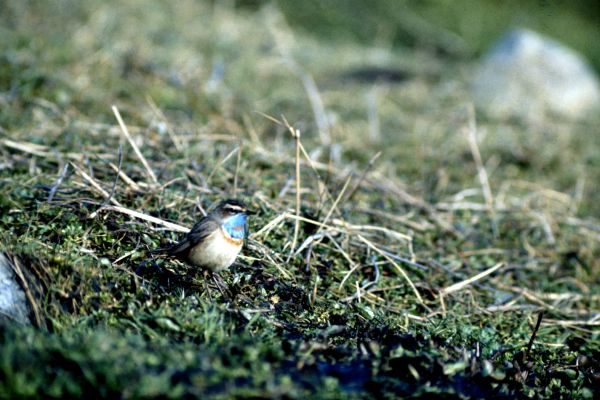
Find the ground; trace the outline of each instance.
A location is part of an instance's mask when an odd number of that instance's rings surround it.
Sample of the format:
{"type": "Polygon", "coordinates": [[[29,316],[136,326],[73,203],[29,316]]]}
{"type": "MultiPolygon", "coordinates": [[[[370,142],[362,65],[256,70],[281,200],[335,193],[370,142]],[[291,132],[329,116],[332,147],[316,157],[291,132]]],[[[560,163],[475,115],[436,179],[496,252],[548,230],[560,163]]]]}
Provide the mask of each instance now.
{"type": "MultiPolygon", "coordinates": [[[[443,397],[486,398],[592,398],[600,382],[600,201],[600,126],[597,116],[572,122],[548,115],[533,121],[491,119],[470,103],[468,78],[480,44],[464,41],[414,14],[401,13],[413,44],[404,46],[386,29],[352,37],[347,30],[323,30],[323,24],[335,23],[334,13],[310,24],[312,14],[289,3],[177,2],[40,2],[12,2],[1,12],[0,59],[0,246],[27,278],[33,327],[4,323],[0,336],[0,397],[59,397],[98,394],[104,397],[299,398],[443,397]],[[200,270],[149,251],[173,243],[219,199],[239,197],[258,213],[250,219],[251,235],[236,265],[222,274],[223,288],[200,270]]],[[[383,3],[368,18],[389,16],[383,3]]]]}

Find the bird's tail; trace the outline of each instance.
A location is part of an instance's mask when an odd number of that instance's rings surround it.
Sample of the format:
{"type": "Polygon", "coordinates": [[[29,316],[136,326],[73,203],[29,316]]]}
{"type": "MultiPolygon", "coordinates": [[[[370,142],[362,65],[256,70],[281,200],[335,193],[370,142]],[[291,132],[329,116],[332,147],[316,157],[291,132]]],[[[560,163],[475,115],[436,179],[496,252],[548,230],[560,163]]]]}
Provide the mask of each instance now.
{"type": "Polygon", "coordinates": [[[155,248],[157,249],[148,250],[148,255],[163,255],[175,257],[181,257],[185,255],[189,249],[189,244],[186,240],[182,243],[176,243],[165,247],[155,248]]]}
{"type": "Polygon", "coordinates": [[[147,250],[147,253],[151,255],[162,254],[170,254],[172,249],[175,246],[166,246],[168,247],[163,247],[147,250]]]}

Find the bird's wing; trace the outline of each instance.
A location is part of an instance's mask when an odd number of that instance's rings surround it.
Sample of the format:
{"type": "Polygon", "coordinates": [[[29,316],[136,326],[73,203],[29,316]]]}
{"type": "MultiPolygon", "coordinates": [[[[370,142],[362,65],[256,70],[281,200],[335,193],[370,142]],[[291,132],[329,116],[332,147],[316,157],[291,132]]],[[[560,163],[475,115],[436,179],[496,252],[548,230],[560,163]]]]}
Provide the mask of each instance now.
{"type": "Polygon", "coordinates": [[[190,249],[207,238],[210,234],[219,229],[219,223],[212,218],[205,217],[195,224],[191,230],[182,241],[175,245],[169,250],[169,254],[176,256],[185,256],[190,249]]]}

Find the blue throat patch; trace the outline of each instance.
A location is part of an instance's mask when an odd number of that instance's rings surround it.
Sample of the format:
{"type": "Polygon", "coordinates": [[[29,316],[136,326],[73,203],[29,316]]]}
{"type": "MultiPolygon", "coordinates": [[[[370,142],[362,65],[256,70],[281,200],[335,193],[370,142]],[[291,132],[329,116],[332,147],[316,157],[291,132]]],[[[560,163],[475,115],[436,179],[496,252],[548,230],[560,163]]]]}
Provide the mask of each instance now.
{"type": "Polygon", "coordinates": [[[232,239],[242,239],[245,237],[247,229],[246,223],[247,215],[243,213],[239,213],[228,218],[224,220],[222,227],[232,239]]]}

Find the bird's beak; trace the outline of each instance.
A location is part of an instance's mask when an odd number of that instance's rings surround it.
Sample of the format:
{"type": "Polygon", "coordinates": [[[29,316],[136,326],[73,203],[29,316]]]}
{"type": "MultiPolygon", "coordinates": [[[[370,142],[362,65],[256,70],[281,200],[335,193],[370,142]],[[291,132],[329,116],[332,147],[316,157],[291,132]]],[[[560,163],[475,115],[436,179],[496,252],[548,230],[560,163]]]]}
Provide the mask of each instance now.
{"type": "Polygon", "coordinates": [[[245,212],[247,215],[253,215],[258,213],[256,211],[247,209],[245,212]]]}

